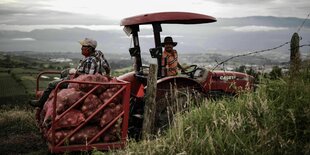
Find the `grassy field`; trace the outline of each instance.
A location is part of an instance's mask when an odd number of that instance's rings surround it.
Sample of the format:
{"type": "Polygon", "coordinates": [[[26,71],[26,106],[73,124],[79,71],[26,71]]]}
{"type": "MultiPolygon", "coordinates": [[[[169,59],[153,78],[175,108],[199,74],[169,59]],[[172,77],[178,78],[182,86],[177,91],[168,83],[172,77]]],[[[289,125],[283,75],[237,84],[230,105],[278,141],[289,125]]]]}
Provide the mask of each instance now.
{"type": "Polygon", "coordinates": [[[123,68],[121,69],[117,69],[112,71],[112,76],[116,76],[115,77],[125,74],[123,73],[127,73],[133,71],[133,69],[130,65],[130,67],[123,68]]]}
{"type": "Polygon", "coordinates": [[[111,154],[186,154],[310,154],[310,93],[310,76],[304,76],[304,78],[299,78],[292,80],[288,79],[270,80],[266,79],[261,81],[259,89],[254,93],[244,94],[236,98],[226,98],[222,100],[205,102],[198,108],[194,108],[186,114],[175,116],[175,120],[172,128],[164,135],[160,136],[154,140],[147,140],[136,142],[129,142],[128,147],[124,150],[113,152],[111,154]]]}
{"type": "MultiPolygon", "coordinates": [[[[27,93],[32,95],[35,93],[36,87],[36,80],[38,75],[41,71],[34,69],[27,69],[19,68],[15,68],[11,70],[11,74],[14,74],[12,75],[16,77],[14,78],[18,80],[16,81],[20,81],[20,84],[25,88],[27,93]]],[[[47,86],[48,82],[52,81],[54,76],[51,76],[51,77],[44,78],[46,79],[41,78],[40,83],[40,87],[41,89],[45,89],[47,86]]],[[[58,75],[57,75],[58,77],[60,76],[58,75]]]]}
{"type": "MultiPolygon", "coordinates": [[[[160,135],[154,140],[145,140],[137,142],[129,140],[127,147],[123,150],[119,150],[108,152],[93,151],[91,154],[183,154],[310,154],[310,93],[310,78],[308,74],[302,78],[294,80],[286,79],[270,80],[266,79],[262,80],[258,89],[255,93],[247,93],[235,98],[226,98],[215,101],[211,100],[201,103],[200,107],[194,107],[187,113],[180,115],[175,115],[175,120],[172,127],[165,134],[160,135]]],[[[22,107],[10,108],[2,107],[0,113],[0,146],[6,146],[1,148],[0,152],[7,154],[43,154],[47,153],[47,148],[40,136],[39,132],[35,125],[34,112],[30,107],[22,107]]]]}
{"type": "Polygon", "coordinates": [[[25,82],[25,80],[16,80],[16,78],[13,78],[11,73],[5,72],[0,72],[0,87],[1,85],[0,94],[0,150],[1,154],[23,154],[29,152],[34,152],[38,149],[40,153],[41,152],[39,148],[42,148],[46,147],[40,136],[38,129],[35,124],[34,113],[33,109],[28,106],[27,103],[30,99],[30,97],[22,82],[25,82]]]}
{"type": "MultiPolygon", "coordinates": [[[[200,107],[194,107],[185,114],[176,114],[172,127],[164,133],[158,136],[153,140],[144,140],[137,142],[129,140],[125,149],[108,152],[93,151],[92,154],[166,154],[177,154],[181,155],[190,154],[310,154],[310,71],[308,70],[301,76],[296,77],[293,80],[288,77],[274,80],[266,79],[261,79],[259,86],[256,92],[243,94],[235,98],[226,98],[219,100],[210,100],[200,103],[200,107]]],[[[9,73],[7,68],[0,68],[0,139],[0,154],[48,154],[47,147],[36,125],[34,109],[25,103],[34,92],[35,86],[35,80],[39,70],[34,69],[16,68],[11,68],[9,73]],[[22,96],[27,97],[27,99],[22,98],[22,96]],[[2,104],[6,102],[10,104],[2,104]]],[[[42,88],[45,88],[46,84],[54,77],[50,77],[46,79],[43,79],[42,88]]],[[[129,71],[132,68],[127,68],[122,70],[117,70],[114,75],[129,71]]]]}
{"type": "Polygon", "coordinates": [[[0,154],[25,154],[29,153],[34,154],[47,154],[47,147],[42,139],[38,129],[36,126],[34,116],[34,111],[29,107],[25,106],[7,107],[2,105],[0,111],[0,154]]]}

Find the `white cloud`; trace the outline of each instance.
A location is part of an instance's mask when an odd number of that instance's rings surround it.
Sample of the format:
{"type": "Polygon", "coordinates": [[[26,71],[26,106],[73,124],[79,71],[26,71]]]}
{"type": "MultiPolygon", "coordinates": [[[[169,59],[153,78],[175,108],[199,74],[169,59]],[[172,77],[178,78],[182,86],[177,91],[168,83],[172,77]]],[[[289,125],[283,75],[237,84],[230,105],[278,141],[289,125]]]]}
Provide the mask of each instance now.
{"type": "MultiPolygon", "coordinates": [[[[114,30],[119,31],[123,31],[123,26],[117,25],[67,25],[63,24],[53,25],[16,25],[0,24],[0,32],[1,30],[8,31],[13,31],[15,30],[25,32],[29,32],[33,30],[52,29],[57,29],[76,28],[82,28],[97,31],[109,31],[114,30]]],[[[151,30],[152,28],[152,26],[148,25],[141,25],[140,27],[141,31],[143,29],[147,29],[151,30]]]]}
{"type": "MultiPolygon", "coordinates": [[[[173,11],[186,11],[206,14],[217,17],[233,17],[256,16],[262,15],[265,16],[280,16],[299,17],[303,18],[308,12],[308,9],[310,5],[310,1],[302,0],[250,0],[252,1],[244,0],[234,0],[230,1],[222,0],[160,0],[153,1],[137,0],[123,1],[125,0],[115,0],[107,2],[100,0],[90,0],[86,1],[82,0],[36,0],[31,7],[40,8],[40,9],[73,13],[105,18],[119,20],[126,17],[152,12],[173,11]]],[[[23,1],[19,0],[19,3],[26,5],[23,1]]]]}
{"type": "Polygon", "coordinates": [[[17,41],[35,41],[37,39],[31,38],[14,38],[10,40],[17,41]]]}
{"type": "Polygon", "coordinates": [[[12,30],[16,30],[24,32],[29,32],[33,30],[40,29],[57,29],[74,28],[83,28],[91,30],[122,30],[122,27],[119,25],[14,25],[0,24],[0,30],[10,31],[12,30]]]}
{"type": "Polygon", "coordinates": [[[1,0],[0,3],[1,4],[6,4],[18,2],[15,0],[1,0]]]}
{"type": "Polygon", "coordinates": [[[164,0],[151,1],[139,0],[129,0],[131,1],[115,0],[108,2],[100,0],[90,0],[86,1],[82,0],[54,0],[52,1],[42,1],[41,4],[45,5],[44,9],[56,11],[68,12],[73,13],[86,14],[92,16],[104,17],[112,19],[118,19],[118,20],[123,18],[140,14],[143,14],[151,12],[172,11],[176,11],[195,10],[195,6],[192,1],[184,0],[172,0],[168,1],[164,0]]]}
{"type": "Polygon", "coordinates": [[[238,32],[262,32],[275,31],[288,30],[288,28],[284,27],[278,27],[262,26],[257,26],[253,25],[251,26],[246,26],[240,27],[234,26],[224,27],[221,28],[231,30],[238,32]]]}
{"type": "Polygon", "coordinates": [[[141,35],[138,37],[143,38],[154,38],[154,36],[152,35],[141,35]]]}

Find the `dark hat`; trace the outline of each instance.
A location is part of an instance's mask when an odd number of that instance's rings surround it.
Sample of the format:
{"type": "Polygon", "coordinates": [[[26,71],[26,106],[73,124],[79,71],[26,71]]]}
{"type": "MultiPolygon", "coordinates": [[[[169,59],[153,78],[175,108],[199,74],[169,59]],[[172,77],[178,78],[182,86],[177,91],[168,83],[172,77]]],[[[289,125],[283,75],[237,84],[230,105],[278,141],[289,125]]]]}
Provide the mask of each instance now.
{"type": "Polygon", "coordinates": [[[165,42],[161,43],[163,47],[165,44],[171,43],[169,44],[172,44],[174,46],[178,45],[177,44],[177,42],[173,42],[173,41],[172,37],[168,36],[164,38],[164,41],[165,42]]]}

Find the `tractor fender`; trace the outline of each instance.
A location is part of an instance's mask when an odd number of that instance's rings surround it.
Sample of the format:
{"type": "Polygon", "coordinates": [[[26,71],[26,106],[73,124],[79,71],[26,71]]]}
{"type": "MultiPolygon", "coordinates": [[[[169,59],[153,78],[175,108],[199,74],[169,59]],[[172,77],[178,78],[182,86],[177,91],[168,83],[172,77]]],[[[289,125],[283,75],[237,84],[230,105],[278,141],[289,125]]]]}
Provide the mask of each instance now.
{"type": "Polygon", "coordinates": [[[135,72],[131,72],[124,74],[118,77],[117,76],[117,80],[123,80],[129,82],[130,82],[131,86],[131,96],[133,96],[137,98],[143,98],[144,96],[144,86],[147,85],[143,83],[146,83],[142,80],[140,80],[135,76],[135,72]]]}
{"type": "Polygon", "coordinates": [[[181,88],[188,88],[193,89],[200,92],[205,93],[202,85],[198,82],[192,79],[185,77],[169,76],[171,77],[166,77],[158,80],[157,83],[157,97],[155,98],[161,98],[163,94],[170,90],[171,87],[180,89],[181,88]]]}
{"type": "Polygon", "coordinates": [[[236,88],[239,88],[243,90],[247,89],[251,90],[253,89],[254,81],[254,80],[253,76],[244,73],[229,71],[212,71],[214,72],[209,72],[208,75],[207,80],[202,84],[207,92],[216,92],[221,91],[225,93],[234,93],[237,91],[236,88]]]}
{"type": "Polygon", "coordinates": [[[171,76],[169,77],[165,77],[158,80],[157,81],[157,87],[162,88],[160,87],[165,87],[166,84],[170,83],[174,83],[178,84],[178,86],[182,87],[187,86],[185,87],[190,86],[195,86],[195,89],[199,89],[203,90],[203,86],[198,82],[190,78],[184,77],[175,76],[171,76]]]}

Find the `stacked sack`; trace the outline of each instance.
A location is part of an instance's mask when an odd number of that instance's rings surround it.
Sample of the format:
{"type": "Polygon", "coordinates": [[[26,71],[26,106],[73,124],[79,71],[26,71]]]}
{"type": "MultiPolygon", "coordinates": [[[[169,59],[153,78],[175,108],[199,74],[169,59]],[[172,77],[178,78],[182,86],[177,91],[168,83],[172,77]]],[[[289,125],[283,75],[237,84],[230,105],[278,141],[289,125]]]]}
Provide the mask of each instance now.
{"type": "MultiPolygon", "coordinates": [[[[71,107],[91,90],[97,85],[93,84],[89,84],[69,83],[68,88],[59,90],[57,93],[56,110],[56,120],[59,120],[54,124],[55,130],[55,140],[56,144],[62,140],[76,128],[87,120],[90,116],[94,115],[83,127],[73,134],[70,138],[65,140],[68,144],[84,144],[89,141],[123,111],[122,100],[122,93],[116,96],[115,95],[120,89],[122,85],[109,84],[101,85],[78,104],[72,108],[71,107]],[[112,101],[95,114],[99,107],[108,102],[110,100],[112,101]],[[69,108],[71,108],[63,117],[59,119],[59,116],[69,108]]],[[[53,112],[54,92],[52,92],[45,104],[41,113],[41,124],[45,138],[51,143],[53,140],[52,133],[50,128],[52,120],[53,112]]],[[[97,138],[96,137],[95,142],[114,142],[120,140],[122,119],[121,116],[109,129],[97,138]]],[[[110,79],[104,75],[97,74],[93,75],[81,75],[72,81],[97,82],[103,83],[116,82],[116,79],[110,79]]]]}

